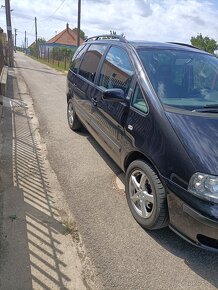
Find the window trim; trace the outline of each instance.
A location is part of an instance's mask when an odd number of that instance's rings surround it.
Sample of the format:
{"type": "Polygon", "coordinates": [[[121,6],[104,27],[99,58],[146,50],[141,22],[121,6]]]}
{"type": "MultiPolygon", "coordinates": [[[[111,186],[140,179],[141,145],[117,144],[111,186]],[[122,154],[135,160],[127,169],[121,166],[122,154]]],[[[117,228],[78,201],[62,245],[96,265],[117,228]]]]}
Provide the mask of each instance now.
{"type": "Polygon", "coordinates": [[[79,65],[77,69],[76,68],[76,72],[75,72],[71,69],[69,70],[73,73],[76,73],[78,76],[78,72],[83,59],[85,54],[86,54],[86,52],[90,45],[85,44],[83,47],[78,53],[77,52],[75,56],[74,54],[75,58],[74,56],[71,62],[72,63],[75,59],[77,56],[82,50],[83,49],[85,49],[85,52],[79,63],[79,65]]]}
{"type": "Polygon", "coordinates": [[[86,44],[82,44],[75,52],[74,57],[73,55],[72,61],[76,58],[79,53],[86,47],[86,44]]]}
{"type": "Polygon", "coordinates": [[[146,99],[144,91],[141,86],[138,80],[137,79],[134,85],[134,87],[130,100],[130,109],[131,109],[136,112],[141,114],[142,116],[146,116],[148,115],[150,111],[148,103],[146,99]],[[133,100],[134,96],[137,86],[138,86],[141,91],[142,95],[146,105],[147,105],[147,113],[144,112],[137,108],[133,106],[133,100]]]}

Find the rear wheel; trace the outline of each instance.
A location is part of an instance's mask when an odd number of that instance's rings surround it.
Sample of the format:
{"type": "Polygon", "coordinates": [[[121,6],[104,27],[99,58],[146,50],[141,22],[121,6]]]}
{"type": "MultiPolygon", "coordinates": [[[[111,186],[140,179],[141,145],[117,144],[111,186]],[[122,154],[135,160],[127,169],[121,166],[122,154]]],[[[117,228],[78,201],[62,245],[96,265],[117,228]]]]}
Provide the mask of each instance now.
{"type": "Polygon", "coordinates": [[[168,209],[167,204],[166,193],[164,188],[157,174],[154,170],[149,164],[142,160],[136,160],[130,164],[127,170],[126,175],[126,195],[128,204],[132,214],[136,220],[143,228],[148,229],[158,229],[167,226],[168,222],[168,209]]]}
{"type": "Polygon", "coordinates": [[[67,111],[67,115],[69,127],[72,129],[70,130],[76,131],[81,129],[82,125],[74,109],[72,100],[70,99],[68,102],[67,111]]]}

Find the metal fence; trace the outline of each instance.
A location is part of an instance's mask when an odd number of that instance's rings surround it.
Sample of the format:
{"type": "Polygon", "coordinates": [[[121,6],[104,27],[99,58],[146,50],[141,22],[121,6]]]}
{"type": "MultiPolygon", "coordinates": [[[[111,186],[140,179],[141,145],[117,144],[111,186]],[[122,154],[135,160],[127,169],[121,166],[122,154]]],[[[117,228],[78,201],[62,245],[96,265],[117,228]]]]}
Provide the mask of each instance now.
{"type": "MultiPolygon", "coordinates": [[[[76,48],[75,49],[71,49],[66,47],[49,47],[42,45],[38,47],[39,48],[37,57],[44,60],[49,63],[61,68],[62,69],[67,70],[69,66],[69,64],[75,52],[76,48]]],[[[30,54],[32,54],[31,51],[30,54]]]]}

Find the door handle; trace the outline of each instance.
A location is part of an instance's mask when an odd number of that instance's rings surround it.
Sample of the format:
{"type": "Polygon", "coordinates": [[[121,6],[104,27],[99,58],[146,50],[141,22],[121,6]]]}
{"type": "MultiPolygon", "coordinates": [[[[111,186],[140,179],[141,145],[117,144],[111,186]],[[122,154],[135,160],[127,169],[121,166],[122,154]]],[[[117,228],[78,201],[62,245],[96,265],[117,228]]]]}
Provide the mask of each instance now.
{"type": "Polygon", "coordinates": [[[133,130],[133,126],[129,124],[128,127],[128,128],[131,132],[133,130]]]}
{"type": "Polygon", "coordinates": [[[94,106],[97,106],[97,99],[95,98],[91,98],[91,100],[94,106]]]}

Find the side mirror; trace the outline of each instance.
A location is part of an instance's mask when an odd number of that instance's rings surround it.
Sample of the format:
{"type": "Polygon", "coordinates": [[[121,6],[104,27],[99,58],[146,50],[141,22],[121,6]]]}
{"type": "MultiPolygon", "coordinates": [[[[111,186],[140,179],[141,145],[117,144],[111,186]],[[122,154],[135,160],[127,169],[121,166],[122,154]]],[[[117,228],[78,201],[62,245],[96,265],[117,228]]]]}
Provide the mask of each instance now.
{"type": "Polygon", "coordinates": [[[102,99],[106,101],[117,102],[122,102],[126,103],[126,100],[124,92],[122,89],[115,88],[113,89],[109,89],[105,90],[103,94],[102,99]]]}

